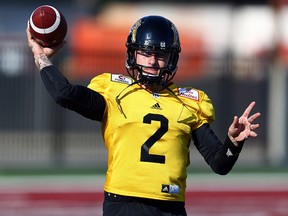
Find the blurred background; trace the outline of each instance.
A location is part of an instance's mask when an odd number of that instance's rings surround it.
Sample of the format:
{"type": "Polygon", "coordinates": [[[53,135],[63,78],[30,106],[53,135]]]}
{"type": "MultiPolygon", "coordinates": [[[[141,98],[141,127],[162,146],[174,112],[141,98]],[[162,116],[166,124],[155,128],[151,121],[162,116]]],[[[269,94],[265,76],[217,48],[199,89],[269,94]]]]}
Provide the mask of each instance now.
{"type": "MultiPolygon", "coordinates": [[[[68,23],[67,46],[52,60],[72,82],[87,85],[94,76],[102,72],[125,73],[126,38],[131,25],[142,16],[156,14],[167,17],[177,26],[181,38],[182,50],[180,55],[179,66],[175,81],[181,85],[188,85],[204,90],[213,101],[216,111],[216,120],[212,127],[223,141],[234,115],[240,115],[249,103],[254,100],[258,103],[254,110],[263,113],[259,120],[260,126],[257,138],[248,140],[237,164],[236,168],[286,168],[288,163],[287,120],[287,75],[288,53],[288,1],[281,0],[275,1],[238,1],[186,1],[182,0],[174,1],[92,1],[88,0],[74,1],[21,1],[11,0],[1,4],[0,43],[0,81],[2,102],[0,116],[0,170],[23,169],[82,169],[106,170],[106,150],[101,136],[100,123],[88,120],[55,104],[47,93],[34,64],[33,56],[27,46],[25,29],[30,15],[35,8],[43,4],[50,4],[58,8],[66,17],[68,23]]],[[[192,162],[190,168],[208,168],[197,151],[191,151],[192,162]]]]}
{"type": "MultiPolygon", "coordinates": [[[[188,85],[205,91],[211,98],[216,111],[216,120],[212,127],[223,141],[234,115],[240,115],[253,99],[257,102],[254,112],[259,111],[262,115],[258,122],[262,126],[258,130],[258,137],[247,141],[236,165],[232,172],[255,172],[262,171],[287,173],[288,161],[287,118],[287,102],[288,36],[288,0],[247,1],[243,0],[185,0],[130,1],[120,0],[69,0],[53,1],[12,0],[1,1],[0,14],[0,95],[1,99],[0,126],[0,173],[4,175],[24,173],[77,173],[104,173],[106,168],[106,150],[101,135],[100,123],[91,121],[58,106],[48,94],[35,67],[32,54],[27,46],[25,29],[30,15],[35,8],[43,4],[49,4],[59,9],[66,18],[68,25],[67,43],[65,48],[52,60],[71,82],[86,85],[96,75],[103,72],[122,73],[126,74],[125,67],[126,50],[125,45],[127,34],[132,24],[143,16],[155,14],[164,16],[172,21],[177,27],[181,38],[182,50],[180,54],[179,69],[174,80],[180,85],[188,85]]],[[[187,171],[212,172],[191,143],[191,164],[187,171]]]]}

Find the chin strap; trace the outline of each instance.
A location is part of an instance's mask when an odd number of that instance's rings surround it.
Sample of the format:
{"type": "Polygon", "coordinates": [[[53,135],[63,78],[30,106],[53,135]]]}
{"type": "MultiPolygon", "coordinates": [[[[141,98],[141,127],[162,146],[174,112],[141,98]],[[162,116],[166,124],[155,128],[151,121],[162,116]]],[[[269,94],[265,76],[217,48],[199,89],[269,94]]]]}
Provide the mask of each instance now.
{"type": "MultiPolygon", "coordinates": [[[[135,80],[137,80],[139,84],[140,83],[147,86],[152,86],[159,85],[163,86],[167,85],[167,83],[171,81],[175,75],[175,73],[171,74],[169,74],[167,67],[159,69],[160,69],[160,75],[156,76],[143,75],[143,66],[144,68],[145,66],[137,64],[136,64],[128,69],[127,70],[128,74],[135,80]]],[[[156,68],[154,67],[146,67],[147,68],[156,68]]]]}

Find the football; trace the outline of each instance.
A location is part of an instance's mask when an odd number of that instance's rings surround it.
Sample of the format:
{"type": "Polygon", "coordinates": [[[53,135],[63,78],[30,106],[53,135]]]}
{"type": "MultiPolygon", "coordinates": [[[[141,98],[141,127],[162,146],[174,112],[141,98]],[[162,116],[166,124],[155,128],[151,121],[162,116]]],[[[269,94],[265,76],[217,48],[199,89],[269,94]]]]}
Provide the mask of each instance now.
{"type": "Polygon", "coordinates": [[[63,14],[58,10],[54,7],[47,5],[42,5],[34,10],[31,15],[29,21],[29,29],[33,38],[41,45],[44,47],[55,47],[61,44],[65,38],[65,37],[67,33],[67,23],[65,18],[63,14]]]}

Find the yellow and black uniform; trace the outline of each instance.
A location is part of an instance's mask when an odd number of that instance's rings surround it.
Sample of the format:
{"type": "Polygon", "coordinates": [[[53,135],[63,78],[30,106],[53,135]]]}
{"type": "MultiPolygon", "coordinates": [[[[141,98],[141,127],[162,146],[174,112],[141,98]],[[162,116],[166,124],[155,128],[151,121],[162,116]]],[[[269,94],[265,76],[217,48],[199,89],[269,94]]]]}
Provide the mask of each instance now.
{"type": "MultiPolygon", "coordinates": [[[[102,131],[108,154],[108,167],[104,189],[109,194],[117,194],[127,197],[136,197],[147,200],[171,201],[175,203],[184,203],[185,199],[186,175],[186,168],[189,164],[189,147],[191,139],[213,171],[219,174],[227,174],[235,164],[242,147],[236,147],[227,137],[223,144],[213,132],[209,125],[214,119],[214,111],[211,101],[204,92],[190,87],[182,88],[172,84],[160,92],[151,92],[143,88],[128,76],[106,73],[93,78],[88,86],[73,85],[53,66],[48,66],[41,70],[42,79],[48,91],[57,103],[88,118],[102,123],[102,131]]],[[[176,210],[169,204],[164,207],[169,208],[176,210]]],[[[185,212],[184,204],[180,211],[185,212]]],[[[117,207],[114,212],[119,211],[117,207]]]]}
{"type": "Polygon", "coordinates": [[[105,191],[123,195],[165,200],[184,201],[185,184],[186,176],[186,168],[189,163],[189,145],[191,138],[192,131],[206,123],[211,123],[214,119],[214,112],[210,99],[201,91],[190,88],[180,88],[174,85],[169,87],[173,93],[166,89],[158,93],[149,92],[138,85],[131,78],[120,75],[106,73],[98,76],[93,79],[88,87],[102,95],[105,99],[107,105],[102,122],[103,126],[103,134],[105,143],[108,150],[108,168],[106,182],[104,187],[105,191]]]}

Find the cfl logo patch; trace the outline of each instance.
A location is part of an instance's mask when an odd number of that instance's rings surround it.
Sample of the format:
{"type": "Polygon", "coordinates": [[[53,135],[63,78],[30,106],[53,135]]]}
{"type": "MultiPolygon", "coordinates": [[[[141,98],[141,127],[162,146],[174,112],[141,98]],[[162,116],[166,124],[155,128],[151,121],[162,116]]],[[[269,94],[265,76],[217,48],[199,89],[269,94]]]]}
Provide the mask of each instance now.
{"type": "Polygon", "coordinates": [[[174,194],[179,194],[180,192],[179,186],[177,185],[172,185],[162,184],[162,188],[161,192],[165,193],[174,194]]]}

